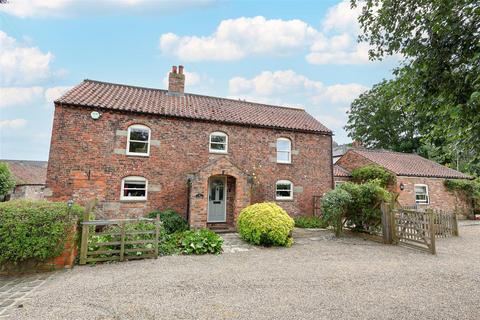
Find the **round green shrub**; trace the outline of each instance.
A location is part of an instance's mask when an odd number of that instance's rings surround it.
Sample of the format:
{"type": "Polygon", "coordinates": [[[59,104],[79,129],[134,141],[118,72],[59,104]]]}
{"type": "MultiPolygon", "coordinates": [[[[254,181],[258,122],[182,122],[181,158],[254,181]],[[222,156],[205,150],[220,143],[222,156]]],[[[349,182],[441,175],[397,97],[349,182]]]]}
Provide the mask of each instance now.
{"type": "Polygon", "coordinates": [[[40,261],[59,256],[63,251],[66,240],[73,227],[77,222],[83,211],[82,207],[74,205],[69,209],[66,203],[41,201],[14,200],[0,203],[0,264],[7,263],[16,263],[27,260],[32,259],[40,261]]]}
{"type": "Polygon", "coordinates": [[[248,242],[258,245],[273,246],[271,245],[282,246],[291,246],[293,239],[291,235],[294,225],[294,221],[283,208],[274,203],[259,203],[248,206],[241,211],[238,220],[238,231],[241,237],[248,242]]]}
{"type": "Polygon", "coordinates": [[[159,215],[165,229],[168,234],[176,233],[174,232],[188,230],[188,224],[186,220],[175,211],[171,209],[168,209],[164,211],[154,211],[148,214],[148,218],[155,219],[157,215],[159,215]]]}

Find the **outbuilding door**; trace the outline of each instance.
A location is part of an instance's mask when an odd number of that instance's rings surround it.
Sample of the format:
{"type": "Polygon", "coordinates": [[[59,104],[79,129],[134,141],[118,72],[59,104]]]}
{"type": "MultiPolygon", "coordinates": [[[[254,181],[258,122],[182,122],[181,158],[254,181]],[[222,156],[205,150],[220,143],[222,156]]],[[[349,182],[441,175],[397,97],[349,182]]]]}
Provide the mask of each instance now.
{"type": "Polygon", "coordinates": [[[220,177],[211,177],[209,181],[208,211],[207,222],[211,223],[220,222],[226,222],[226,177],[218,176],[220,177]]]}

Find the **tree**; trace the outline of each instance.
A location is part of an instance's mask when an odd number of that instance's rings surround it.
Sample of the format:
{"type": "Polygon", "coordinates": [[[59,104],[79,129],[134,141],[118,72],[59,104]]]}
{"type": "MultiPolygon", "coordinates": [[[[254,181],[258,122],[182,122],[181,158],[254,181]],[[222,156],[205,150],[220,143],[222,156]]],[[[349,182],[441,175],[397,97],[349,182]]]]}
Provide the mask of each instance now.
{"type": "Polygon", "coordinates": [[[2,197],[6,195],[15,185],[15,180],[14,180],[6,163],[1,163],[0,161],[0,197],[2,197]]]}
{"type": "MultiPolygon", "coordinates": [[[[395,79],[381,87],[390,86],[390,90],[371,92],[366,93],[373,97],[387,99],[393,92],[395,99],[400,101],[406,114],[414,114],[418,121],[413,123],[420,144],[447,151],[448,158],[455,159],[460,156],[466,160],[467,169],[476,172],[480,159],[480,3],[476,0],[369,0],[365,1],[351,0],[352,6],[362,5],[362,12],[358,19],[363,33],[359,37],[359,41],[368,42],[371,47],[369,55],[372,60],[380,60],[389,55],[402,55],[404,59],[400,67],[395,70],[395,79]]],[[[359,134],[361,123],[356,120],[354,116],[350,116],[348,130],[351,135],[359,134]]],[[[372,103],[356,101],[357,109],[372,108],[372,103]]],[[[399,106],[397,101],[390,107],[394,113],[398,111],[399,106]]],[[[410,144],[415,145],[413,137],[410,144]]],[[[352,113],[359,111],[352,109],[352,113]]]]}
{"type": "Polygon", "coordinates": [[[414,109],[410,107],[408,99],[403,95],[399,95],[398,92],[401,88],[401,79],[385,81],[385,80],[378,84],[374,85],[372,89],[362,94],[354,100],[348,113],[348,121],[345,128],[353,139],[361,142],[366,147],[389,149],[402,152],[412,152],[417,150],[420,146],[420,136],[418,130],[420,120],[414,109]]]}

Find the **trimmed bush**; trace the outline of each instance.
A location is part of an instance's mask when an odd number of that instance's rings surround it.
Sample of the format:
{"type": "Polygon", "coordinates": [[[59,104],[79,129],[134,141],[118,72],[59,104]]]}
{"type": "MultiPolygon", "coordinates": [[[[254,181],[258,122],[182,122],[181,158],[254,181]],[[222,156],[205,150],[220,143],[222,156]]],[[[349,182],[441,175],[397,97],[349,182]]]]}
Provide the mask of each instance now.
{"type": "Polygon", "coordinates": [[[379,180],[380,186],[384,188],[395,184],[396,180],[396,176],[392,173],[381,167],[377,165],[370,165],[352,170],[352,180],[357,183],[364,184],[362,183],[370,182],[374,180],[379,180]]]}
{"type": "Polygon", "coordinates": [[[241,237],[245,240],[256,245],[274,246],[290,246],[293,242],[291,234],[294,227],[294,221],[283,208],[274,203],[259,203],[248,206],[241,211],[238,218],[238,230],[241,237]]]}
{"type": "Polygon", "coordinates": [[[300,216],[294,218],[295,223],[295,227],[302,228],[324,228],[328,227],[328,223],[321,218],[320,217],[312,216],[300,216]]]}
{"type": "Polygon", "coordinates": [[[188,230],[188,224],[186,220],[176,212],[172,209],[168,209],[164,211],[154,211],[148,214],[148,218],[155,219],[158,214],[160,215],[160,219],[162,222],[166,233],[170,234],[174,233],[178,231],[183,231],[188,230]]]}
{"type": "Polygon", "coordinates": [[[45,261],[45,260],[59,256],[63,252],[66,240],[69,234],[83,212],[83,208],[75,204],[69,209],[66,203],[41,201],[14,200],[0,203],[0,264],[7,263],[16,263],[27,260],[45,261]]]}

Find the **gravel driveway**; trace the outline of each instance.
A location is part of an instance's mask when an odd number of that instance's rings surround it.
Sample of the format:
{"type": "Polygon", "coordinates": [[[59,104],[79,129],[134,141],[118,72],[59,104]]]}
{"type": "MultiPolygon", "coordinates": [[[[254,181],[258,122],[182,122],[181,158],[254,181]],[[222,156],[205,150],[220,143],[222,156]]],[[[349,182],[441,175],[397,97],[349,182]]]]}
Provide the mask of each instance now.
{"type": "Polygon", "coordinates": [[[437,257],[398,246],[387,246],[356,238],[332,239],[326,232],[308,233],[297,239],[298,243],[289,249],[275,248],[248,250],[234,250],[218,256],[173,256],[150,260],[77,267],[73,270],[58,274],[37,292],[35,298],[25,302],[24,307],[11,313],[12,319],[335,319],[480,319],[480,224],[460,226],[461,237],[437,240],[437,257]]]}

